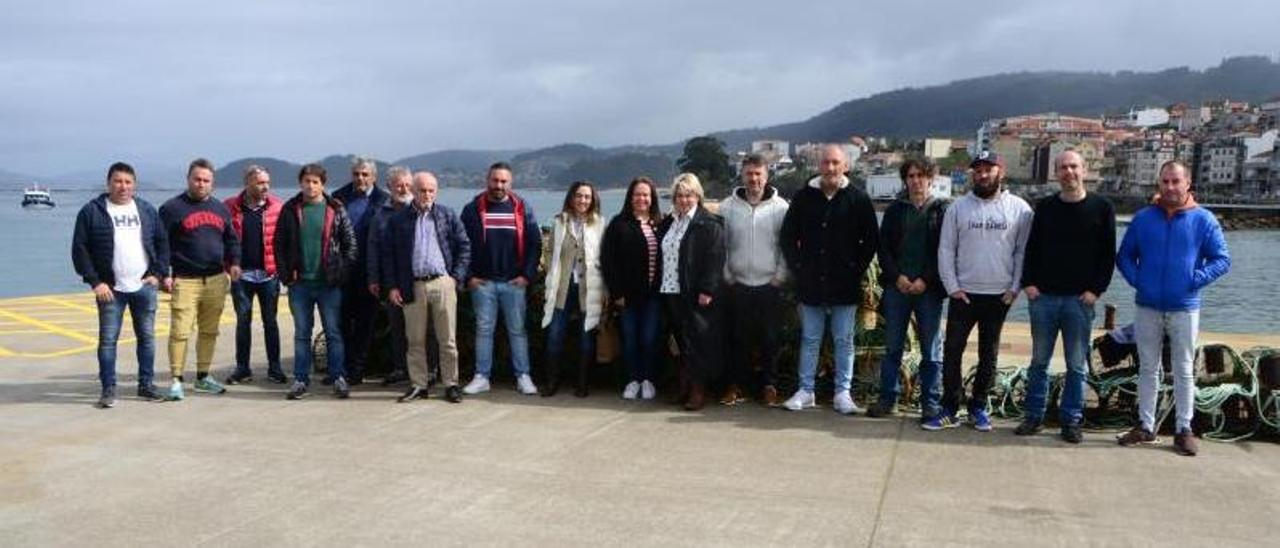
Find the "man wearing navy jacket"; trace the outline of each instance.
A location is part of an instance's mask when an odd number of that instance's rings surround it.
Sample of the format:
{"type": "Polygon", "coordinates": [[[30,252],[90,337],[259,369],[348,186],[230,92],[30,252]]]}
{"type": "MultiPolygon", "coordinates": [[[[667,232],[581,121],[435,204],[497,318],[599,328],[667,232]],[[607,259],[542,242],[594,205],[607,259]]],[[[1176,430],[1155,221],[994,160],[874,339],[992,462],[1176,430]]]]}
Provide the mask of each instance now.
{"type": "Polygon", "coordinates": [[[417,172],[412,179],[414,200],[392,216],[387,223],[384,243],[380,255],[385,256],[382,280],[390,288],[388,299],[391,305],[403,310],[407,352],[406,362],[411,384],[398,401],[402,403],[426,398],[429,383],[426,347],[429,323],[433,325],[446,401],[457,404],[462,400],[458,383],[458,352],[456,344],[456,316],[457,290],[465,280],[470,259],[470,244],[460,219],[451,209],[435,202],[439,183],[430,172],[417,172]]]}
{"type": "Polygon", "coordinates": [[[525,330],[526,288],[535,277],[541,252],[541,233],[531,206],[510,190],[512,185],[512,168],[503,161],[489,166],[486,189],[462,209],[461,218],[473,251],[466,285],[472,292],[472,300],[476,318],[476,375],[462,391],[467,394],[476,394],[489,391],[493,354],[493,336],[499,310],[504,318],[511,349],[512,364],[519,392],[526,395],[537,394],[537,389],[530,376],[527,338],[525,330]]]}
{"type": "MultiPolygon", "coordinates": [[[[347,279],[342,289],[342,305],[341,328],[346,345],[345,368],[349,385],[362,385],[379,299],[369,291],[368,286],[371,281],[368,276],[368,252],[365,246],[375,212],[387,201],[389,194],[376,186],[377,166],[371,158],[355,158],[351,171],[352,181],[334,192],[332,197],[342,203],[354,230],[357,244],[355,260],[350,264],[347,279]]],[[[323,383],[328,384],[334,380],[328,376],[323,383]]]]}
{"type": "Polygon", "coordinates": [[[1159,172],[1159,192],[1153,203],[1135,214],[1117,252],[1116,267],[1136,292],[1135,335],[1140,361],[1138,396],[1140,424],[1117,439],[1121,446],[1156,443],[1155,407],[1162,369],[1162,346],[1167,335],[1170,350],[1175,410],[1174,450],[1184,456],[1195,456],[1198,445],[1191,428],[1195,393],[1193,363],[1199,324],[1200,291],[1228,272],[1231,262],[1221,227],[1212,213],[1198,205],[1190,191],[1190,169],[1175,160],[1164,163],[1159,172]]]}
{"type": "Polygon", "coordinates": [[[75,270],[93,290],[98,309],[99,323],[98,359],[101,390],[98,407],[111,409],[116,403],[116,349],[124,311],[128,307],[137,341],[136,351],[138,364],[137,395],[142,400],[162,400],[152,382],[155,350],[154,329],[158,286],[168,270],[168,241],[154,206],[135,196],[135,171],[129,164],[118,162],[110,166],[107,176],[106,192],[85,205],[77,216],[72,246],[72,259],[75,270]]]}

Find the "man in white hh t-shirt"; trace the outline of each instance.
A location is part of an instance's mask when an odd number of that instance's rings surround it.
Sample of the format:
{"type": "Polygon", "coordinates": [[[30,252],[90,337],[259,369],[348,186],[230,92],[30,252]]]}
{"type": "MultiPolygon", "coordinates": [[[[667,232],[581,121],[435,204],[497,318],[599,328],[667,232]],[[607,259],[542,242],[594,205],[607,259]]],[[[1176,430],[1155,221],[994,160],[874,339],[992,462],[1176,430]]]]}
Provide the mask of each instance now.
{"type": "Polygon", "coordinates": [[[93,289],[99,316],[99,341],[97,350],[101,385],[99,408],[110,408],[116,404],[116,348],[125,309],[129,309],[137,346],[138,375],[137,395],[141,400],[158,401],[163,399],[152,383],[155,351],[154,328],[159,280],[168,269],[168,245],[166,233],[161,229],[156,209],[144,200],[135,197],[136,176],[133,167],[118,161],[109,167],[105,192],[82,207],[77,216],[72,246],[72,259],[76,273],[93,289]]]}

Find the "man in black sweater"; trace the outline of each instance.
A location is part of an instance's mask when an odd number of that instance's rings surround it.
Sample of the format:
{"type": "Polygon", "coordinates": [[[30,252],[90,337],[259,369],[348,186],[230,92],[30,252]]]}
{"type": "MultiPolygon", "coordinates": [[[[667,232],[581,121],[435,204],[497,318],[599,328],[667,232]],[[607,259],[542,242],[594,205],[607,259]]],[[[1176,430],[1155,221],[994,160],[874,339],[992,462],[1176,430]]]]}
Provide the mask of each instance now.
{"type": "Polygon", "coordinates": [[[1033,345],[1025,405],[1026,417],[1015,431],[1017,435],[1033,435],[1041,429],[1048,391],[1047,369],[1059,331],[1062,335],[1067,372],[1060,401],[1061,438],[1070,443],[1081,443],[1081,422],[1091,329],[1097,300],[1106,291],[1111,279],[1115,260],[1116,232],[1114,207],[1106,198],[1087,192],[1084,182],[1087,170],[1084,157],[1072,149],[1057,155],[1055,168],[1061,192],[1038,201],[1025,254],[1022,282],[1028,300],[1033,345]]]}
{"type": "Polygon", "coordinates": [[[172,400],[184,399],[183,377],[189,338],[193,328],[198,328],[195,391],[216,394],[225,393],[226,389],[209,375],[219,330],[219,321],[224,305],[230,281],[238,280],[240,255],[239,240],[233,228],[230,212],[223,202],[213,198],[214,168],[209,160],[198,158],[189,165],[186,191],[166,202],[158,211],[170,244],[172,275],[164,279],[164,288],[172,293],[171,308],[171,324],[168,347],[172,383],[167,397],[172,400]]]}

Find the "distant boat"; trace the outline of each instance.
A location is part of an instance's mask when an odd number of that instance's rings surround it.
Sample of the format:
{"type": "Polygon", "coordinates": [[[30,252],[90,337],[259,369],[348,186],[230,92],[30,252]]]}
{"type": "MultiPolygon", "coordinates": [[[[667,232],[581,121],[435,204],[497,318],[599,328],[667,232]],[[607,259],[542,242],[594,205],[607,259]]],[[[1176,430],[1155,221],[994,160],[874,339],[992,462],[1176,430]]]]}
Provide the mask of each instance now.
{"type": "Polygon", "coordinates": [[[34,184],[30,187],[24,189],[23,199],[21,204],[23,208],[42,209],[47,209],[57,207],[52,198],[48,188],[42,188],[34,184]]]}

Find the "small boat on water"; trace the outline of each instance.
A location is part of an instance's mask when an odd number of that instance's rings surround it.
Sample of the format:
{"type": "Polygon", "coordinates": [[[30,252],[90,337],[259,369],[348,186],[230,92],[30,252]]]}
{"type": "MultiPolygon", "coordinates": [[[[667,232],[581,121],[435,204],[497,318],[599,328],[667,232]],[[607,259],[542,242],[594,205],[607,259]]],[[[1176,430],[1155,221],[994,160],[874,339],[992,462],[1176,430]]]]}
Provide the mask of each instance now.
{"type": "Polygon", "coordinates": [[[21,206],[25,208],[38,209],[46,209],[56,207],[56,204],[52,198],[48,187],[42,188],[38,185],[33,185],[24,190],[21,206]]]}

